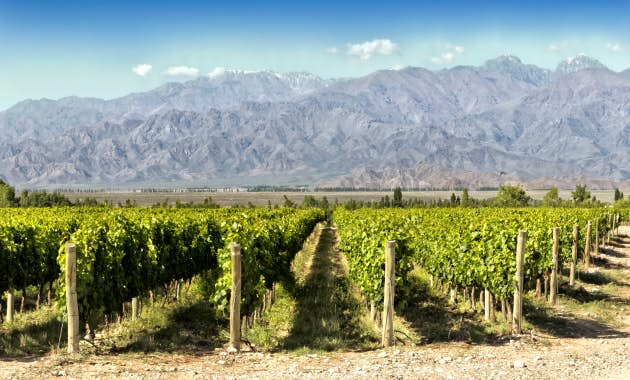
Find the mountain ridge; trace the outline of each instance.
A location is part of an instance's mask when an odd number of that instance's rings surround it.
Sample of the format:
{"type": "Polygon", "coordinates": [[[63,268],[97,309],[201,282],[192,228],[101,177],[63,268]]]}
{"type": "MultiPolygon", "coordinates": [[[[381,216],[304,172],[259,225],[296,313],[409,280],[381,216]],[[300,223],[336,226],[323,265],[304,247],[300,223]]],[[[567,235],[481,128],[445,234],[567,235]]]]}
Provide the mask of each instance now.
{"type": "MultiPolygon", "coordinates": [[[[505,172],[516,181],[527,183],[543,178],[601,178],[622,182],[630,177],[630,71],[612,72],[596,60],[581,55],[569,62],[556,72],[523,63],[517,56],[502,56],[487,61],[481,66],[460,66],[436,71],[411,67],[398,70],[382,70],[357,78],[329,81],[308,73],[289,73],[228,71],[182,83],[168,83],[150,91],[109,100],[69,97],[58,100],[24,101],[0,113],[0,176],[20,187],[37,187],[120,184],[128,185],[158,183],[219,183],[231,178],[301,183],[343,183],[359,168],[369,168],[374,173],[399,170],[400,180],[409,174],[435,176],[435,171],[412,170],[420,164],[457,174],[474,186],[495,182],[494,173],[505,172]]],[[[380,178],[388,183],[395,179],[388,175],[375,175],[370,181],[380,178]]]]}

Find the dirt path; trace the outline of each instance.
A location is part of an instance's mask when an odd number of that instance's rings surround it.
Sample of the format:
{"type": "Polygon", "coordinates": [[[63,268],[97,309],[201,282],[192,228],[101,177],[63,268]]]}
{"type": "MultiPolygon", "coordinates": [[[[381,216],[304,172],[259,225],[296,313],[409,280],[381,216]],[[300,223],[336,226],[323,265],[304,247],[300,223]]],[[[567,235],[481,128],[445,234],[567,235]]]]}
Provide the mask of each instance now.
{"type": "MultiPolygon", "coordinates": [[[[347,277],[347,268],[342,255],[336,250],[336,229],[328,227],[322,227],[319,236],[319,240],[311,257],[311,261],[304,279],[298,282],[295,293],[296,304],[293,325],[289,334],[279,348],[291,350],[301,348],[307,348],[313,350],[337,350],[365,348],[370,345],[370,337],[364,335],[365,327],[362,320],[364,312],[358,300],[354,295],[347,277]]],[[[374,337],[371,347],[376,343],[376,337],[374,337]]]]}
{"type": "MultiPolygon", "coordinates": [[[[581,272],[579,284],[583,289],[561,295],[561,301],[556,310],[552,326],[538,325],[523,336],[502,339],[492,344],[472,344],[461,342],[437,343],[418,346],[407,345],[361,352],[354,351],[301,353],[245,353],[230,355],[221,350],[211,354],[133,354],[74,357],[59,355],[6,360],[0,359],[0,378],[19,379],[66,377],[111,379],[118,378],[153,379],[252,378],[276,379],[283,378],[349,378],[510,379],[630,379],[630,322],[628,311],[630,307],[630,227],[622,226],[618,237],[595,258],[596,267],[588,273],[581,272]]],[[[320,330],[321,334],[305,339],[298,329],[291,331],[283,344],[290,347],[293,338],[301,345],[317,349],[333,343],[352,342],[351,334],[345,335],[344,309],[326,311],[315,303],[328,298],[329,302],[340,305],[338,287],[333,283],[343,278],[340,257],[330,249],[334,240],[333,230],[322,231],[317,251],[311,264],[312,270],[301,286],[302,295],[296,318],[303,325],[320,330]],[[303,297],[315,293],[323,297],[303,297]]]]}

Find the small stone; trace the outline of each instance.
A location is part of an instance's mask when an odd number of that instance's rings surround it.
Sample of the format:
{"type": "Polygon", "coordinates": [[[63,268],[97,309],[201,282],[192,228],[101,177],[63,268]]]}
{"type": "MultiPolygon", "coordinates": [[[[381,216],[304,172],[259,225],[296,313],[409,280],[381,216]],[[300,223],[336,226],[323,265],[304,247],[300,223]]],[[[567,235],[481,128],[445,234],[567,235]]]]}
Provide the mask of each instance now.
{"type": "Polygon", "coordinates": [[[521,360],[515,360],[513,364],[513,368],[523,368],[525,367],[525,363],[521,360]]]}
{"type": "Polygon", "coordinates": [[[221,365],[225,365],[226,363],[226,361],[224,360],[218,360],[217,363],[221,365]]]}
{"type": "Polygon", "coordinates": [[[378,354],[377,357],[380,358],[384,358],[388,356],[387,352],[382,352],[378,354]]]}
{"type": "Polygon", "coordinates": [[[239,350],[236,348],[232,346],[230,346],[227,348],[227,352],[230,353],[237,353],[239,350]]]}
{"type": "Polygon", "coordinates": [[[447,356],[440,358],[438,362],[439,364],[443,364],[451,362],[452,359],[448,356],[447,356]]]}

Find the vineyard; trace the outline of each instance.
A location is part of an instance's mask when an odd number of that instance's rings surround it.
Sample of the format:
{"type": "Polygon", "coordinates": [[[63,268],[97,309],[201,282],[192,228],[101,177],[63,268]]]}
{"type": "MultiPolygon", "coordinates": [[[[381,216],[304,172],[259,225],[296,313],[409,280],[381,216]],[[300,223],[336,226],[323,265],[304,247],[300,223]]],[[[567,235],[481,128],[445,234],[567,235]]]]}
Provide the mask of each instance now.
{"type": "Polygon", "coordinates": [[[180,210],[162,209],[60,209],[5,209],[0,212],[0,292],[19,290],[32,286],[42,289],[57,284],[57,297],[64,305],[65,242],[76,244],[76,270],[79,313],[84,320],[93,323],[101,316],[120,312],[124,302],[143,295],[174,280],[181,281],[200,274],[211,289],[212,299],[218,313],[226,313],[230,289],[230,242],[238,242],[243,252],[243,275],[242,312],[246,315],[253,313],[262,303],[267,289],[287,275],[291,260],[313,228],[324,216],[321,210],[265,209],[225,209],[217,210],[195,209],[180,210]]]}
{"type": "MultiPolygon", "coordinates": [[[[54,289],[52,296],[60,307],[65,307],[66,242],[76,245],[76,288],[79,316],[89,326],[95,326],[105,318],[122,315],[124,303],[143,297],[153,297],[154,290],[197,277],[201,278],[216,314],[227,318],[230,311],[230,300],[235,280],[239,283],[239,314],[246,317],[258,315],[269,306],[269,295],[275,284],[291,281],[291,263],[316,225],[326,217],[321,209],[224,209],[58,208],[54,209],[5,209],[0,212],[0,292],[8,294],[8,304],[13,304],[14,293],[30,287],[42,294],[45,289],[54,289]],[[242,276],[235,279],[232,272],[231,242],[240,244],[242,276]]],[[[552,208],[522,208],[362,209],[351,211],[339,207],[334,213],[340,250],[348,264],[348,278],[358,288],[366,304],[370,306],[372,319],[379,324],[385,301],[385,247],[387,241],[395,241],[395,301],[398,309],[404,308],[414,289],[412,270],[420,268],[427,273],[432,283],[450,292],[453,301],[459,293],[474,304],[475,294],[485,294],[490,310],[500,306],[504,315],[511,312],[511,300],[517,287],[517,237],[522,230],[527,231],[527,242],[524,249],[523,276],[526,289],[554,288],[553,278],[570,265],[572,274],[579,258],[588,267],[591,247],[597,249],[598,243],[610,238],[611,231],[627,216],[625,211],[608,209],[552,208]],[[557,226],[557,250],[554,244],[553,228],[557,226]],[[557,262],[553,255],[554,250],[558,251],[557,262]]]]}
{"type": "Polygon", "coordinates": [[[522,230],[526,230],[528,235],[524,258],[524,282],[540,289],[542,282],[547,288],[547,280],[553,272],[552,250],[553,246],[552,228],[559,227],[559,245],[558,270],[573,260],[573,247],[588,264],[587,238],[590,245],[605,238],[621,216],[606,209],[552,209],[458,208],[428,210],[392,209],[380,210],[364,209],[355,211],[337,210],[334,217],[340,233],[340,249],[348,258],[350,278],[359,286],[364,297],[371,303],[372,307],[382,309],[385,259],[383,253],[386,241],[396,240],[396,303],[404,306],[410,287],[409,273],[414,266],[422,267],[433,280],[450,289],[452,299],[460,290],[465,298],[474,299],[475,290],[487,290],[492,297],[500,301],[504,312],[509,311],[510,301],[515,289],[517,235],[522,230]],[[574,242],[573,230],[576,225],[578,229],[578,239],[574,242]]]}

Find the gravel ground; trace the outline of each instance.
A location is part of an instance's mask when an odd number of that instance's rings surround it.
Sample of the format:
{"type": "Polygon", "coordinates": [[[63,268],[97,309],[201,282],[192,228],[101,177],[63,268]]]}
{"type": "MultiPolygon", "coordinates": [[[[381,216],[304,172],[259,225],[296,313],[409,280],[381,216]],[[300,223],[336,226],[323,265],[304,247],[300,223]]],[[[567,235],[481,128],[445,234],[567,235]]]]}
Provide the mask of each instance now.
{"type": "Polygon", "coordinates": [[[213,378],[266,379],[312,379],[327,378],[360,379],[391,378],[470,379],[630,379],[630,369],[628,365],[630,338],[600,339],[564,339],[549,345],[536,344],[529,337],[507,342],[501,346],[469,345],[452,343],[419,347],[405,347],[360,353],[354,352],[304,355],[249,353],[234,355],[223,352],[199,356],[182,355],[108,356],[73,358],[65,356],[50,356],[11,362],[0,362],[0,377],[9,379],[56,378],[60,377],[102,379],[126,378],[135,379],[209,379],[213,378]]]}

